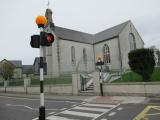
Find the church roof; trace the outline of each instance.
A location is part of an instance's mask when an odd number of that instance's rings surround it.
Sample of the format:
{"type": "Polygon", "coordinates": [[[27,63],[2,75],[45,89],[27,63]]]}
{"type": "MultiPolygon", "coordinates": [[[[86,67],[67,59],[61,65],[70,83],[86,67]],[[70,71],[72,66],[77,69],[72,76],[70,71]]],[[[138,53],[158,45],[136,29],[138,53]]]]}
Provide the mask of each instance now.
{"type": "Polygon", "coordinates": [[[66,40],[74,41],[79,42],[90,44],[94,43],[93,42],[93,38],[94,36],[93,35],[82,32],[77,31],[73,30],[60,27],[56,26],[55,27],[55,34],[60,38],[66,40]]]}
{"type": "Polygon", "coordinates": [[[130,21],[129,21],[122,23],[113,27],[98,33],[97,32],[94,36],[96,37],[94,37],[95,39],[94,43],[102,42],[102,41],[111,39],[112,38],[117,37],[121,32],[124,28],[130,21]]]}
{"type": "Polygon", "coordinates": [[[56,26],[55,25],[55,29],[54,29],[57,36],[62,39],[67,40],[79,42],[90,44],[95,44],[101,42],[105,40],[109,40],[110,39],[118,36],[123,29],[130,21],[125,22],[123,23],[108,29],[98,33],[94,34],[90,34],[78,31],[73,30],[60,27],[56,26]]]}

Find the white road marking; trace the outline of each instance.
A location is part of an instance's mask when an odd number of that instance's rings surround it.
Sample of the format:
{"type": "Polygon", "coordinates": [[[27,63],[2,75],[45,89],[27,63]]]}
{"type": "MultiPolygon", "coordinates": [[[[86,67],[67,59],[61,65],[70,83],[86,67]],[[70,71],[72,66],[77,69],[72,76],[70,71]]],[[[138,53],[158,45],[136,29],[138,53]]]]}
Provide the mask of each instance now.
{"type": "MultiPolygon", "coordinates": [[[[121,104],[115,105],[99,104],[90,104],[85,102],[84,104],[80,104],[75,106],[76,107],[72,107],[63,111],[59,112],[47,117],[46,119],[51,120],[73,120],[65,117],[64,117],[66,115],[71,115],[79,117],[81,116],[82,117],[89,117],[93,119],[91,120],[96,120],[96,119],[101,117],[101,116],[114,109],[118,107],[121,104]],[[84,112],[73,111],[75,110],[73,109],[82,110],[94,111],[95,113],[87,113],[86,111],[84,112]],[[103,112],[101,113],[96,113],[96,110],[98,112],[103,112]],[[63,114],[64,115],[62,118],[62,116],[59,115],[63,114]]],[[[110,113],[110,116],[112,116],[116,114],[117,113],[114,112],[110,113]]],[[[102,119],[100,120],[108,120],[104,118],[102,119]]],[[[75,120],[79,120],[77,119],[72,119],[75,120]]],[[[64,109],[63,107],[62,109],[64,109]]],[[[37,120],[36,118],[35,120],[37,120]]]]}
{"type": "Polygon", "coordinates": [[[116,113],[117,112],[112,112],[107,116],[114,116],[116,113]]]}
{"type": "Polygon", "coordinates": [[[81,107],[77,106],[77,107],[72,108],[74,109],[85,110],[94,111],[98,111],[102,112],[109,111],[109,109],[94,108],[85,107],[81,107]]]}
{"type": "Polygon", "coordinates": [[[72,107],[78,106],[76,105],[72,105],[72,107]]]}
{"type": "Polygon", "coordinates": [[[90,106],[101,107],[112,107],[110,108],[116,107],[116,105],[112,105],[100,104],[91,104],[87,103],[82,105],[86,106],[90,106]]]}
{"type": "Polygon", "coordinates": [[[70,101],[64,101],[62,102],[74,103],[80,103],[77,101],[78,102],[74,101],[76,102],[70,101]]]}
{"type": "Polygon", "coordinates": [[[33,118],[35,119],[31,119],[34,120],[38,120],[38,118],[33,118]]]}
{"type": "Polygon", "coordinates": [[[123,108],[119,107],[121,108],[116,109],[119,111],[123,110],[123,108]]]}
{"type": "Polygon", "coordinates": [[[63,108],[59,110],[63,110],[62,111],[67,109],[68,108],[63,108]]]}
{"type": "Polygon", "coordinates": [[[50,112],[52,113],[48,113],[47,115],[51,115],[55,113],[56,112],[50,112]]]}
{"type": "Polygon", "coordinates": [[[50,116],[45,119],[54,120],[74,120],[72,119],[68,119],[63,117],[55,116],[50,116]]]}
{"type": "MultiPolygon", "coordinates": [[[[6,106],[21,107],[22,107],[32,110],[38,110],[40,109],[30,107],[25,105],[18,105],[10,104],[6,104],[6,106]]],[[[60,109],[45,109],[48,110],[55,110],[55,111],[60,109]]]]}
{"type": "Polygon", "coordinates": [[[66,114],[79,116],[88,117],[94,117],[94,118],[98,116],[99,116],[99,114],[89,113],[82,112],[70,111],[65,111],[60,113],[66,114]]]}
{"type": "Polygon", "coordinates": [[[20,107],[24,107],[32,110],[33,108],[30,107],[25,105],[16,105],[10,104],[6,104],[6,106],[11,106],[20,107]]]}
{"type": "Polygon", "coordinates": [[[121,105],[119,104],[117,105],[114,106],[116,107],[112,107],[109,111],[107,111],[101,114],[96,118],[91,119],[94,120],[95,120],[108,112],[118,107],[119,106],[121,105]]]}

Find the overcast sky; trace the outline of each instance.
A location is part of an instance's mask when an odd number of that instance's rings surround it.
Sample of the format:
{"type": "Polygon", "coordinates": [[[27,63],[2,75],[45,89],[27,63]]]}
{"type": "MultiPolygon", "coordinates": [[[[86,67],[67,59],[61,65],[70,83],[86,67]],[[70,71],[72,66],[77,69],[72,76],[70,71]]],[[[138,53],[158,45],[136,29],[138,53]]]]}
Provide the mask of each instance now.
{"type": "MultiPolygon", "coordinates": [[[[138,31],[145,43],[146,47],[154,45],[160,49],[160,0],[50,0],[50,7],[53,12],[53,19],[56,26],[58,26],[76,30],[84,32],[93,34],[114,26],[130,19],[138,31]]],[[[22,64],[33,64],[34,58],[39,56],[39,50],[31,48],[29,42],[30,44],[30,36],[33,34],[38,34],[39,31],[35,23],[36,16],[40,15],[44,15],[47,5],[48,0],[0,0],[0,27],[1,25],[0,34],[0,60],[4,59],[13,60],[22,60],[22,64]]]]}

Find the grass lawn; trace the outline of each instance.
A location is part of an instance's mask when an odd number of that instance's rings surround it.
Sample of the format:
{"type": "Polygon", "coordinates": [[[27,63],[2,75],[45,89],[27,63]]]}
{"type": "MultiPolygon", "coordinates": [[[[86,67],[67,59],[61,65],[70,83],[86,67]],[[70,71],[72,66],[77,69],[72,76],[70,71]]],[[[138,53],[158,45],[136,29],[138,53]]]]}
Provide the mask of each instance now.
{"type": "MultiPolygon", "coordinates": [[[[72,80],[71,75],[69,76],[61,76],[56,78],[44,79],[44,83],[45,85],[58,84],[71,84],[72,82],[72,80]]],[[[24,81],[21,79],[13,79],[15,80],[10,80],[9,82],[9,86],[24,86],[24,81]]],[[[38,79],[31,79],[31,85],[39,85],[40,84],[40,80],[38,79]]],[[[4,86],[4,82],[2,80],[0,83],[0,86],[4,86]]]]}
{"type": "MultiPolygon", "coordinates": [[[[130,73],[125,73],[127,74],[122,75],[122,79],[118,79],[114,81],[113,82],[113,83],[124,82],[145,82],[143,81],[141,76],[134,72],[128,72],[130,73]]],[[[160,83],[160,67],[156,67],[158,68],[155,68],[151,77],[151,82],[158,82],[159,81],[160,83]]]]}
{"type": "MultiPolygon", "coordinates": [[[[72,82],[72,80],[71,76],[59,76],[61,77],[54,78],[44,79],[44,84],[48,85],[53,84],[71,84],[72,82]]],[[[31,81],[31,85],[39,85],[40,81],[39,79],[32,79],[31,81]]]]}

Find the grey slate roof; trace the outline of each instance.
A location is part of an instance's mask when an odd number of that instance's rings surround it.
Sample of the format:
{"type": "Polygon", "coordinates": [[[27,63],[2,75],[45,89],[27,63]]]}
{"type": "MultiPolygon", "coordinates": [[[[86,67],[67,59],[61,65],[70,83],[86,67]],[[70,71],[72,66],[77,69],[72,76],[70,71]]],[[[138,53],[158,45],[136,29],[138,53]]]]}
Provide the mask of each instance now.
{"type": "Polygon", "coordinates": [[[15,65],[16,68],[22,68],[22,61],[20,60],[10,60],[8,61],[15,65]]]}
{"type": "Polygon", "coordinates": [[[108,29],[98,33],[94,34],[90,34],[78,31],[68,29],[60,27],[55,26],[55,29],[54,29],[57,36],[62,39],[67,40],[79,42],[90,44],[94,44],[100,42],[104,41],[102,40],[107,40],[113,38],[113,37],[117,37],[123,29],[130,21],[125,22],[123,23],[108,29]]]}
{"type": "Polygon", "coordinates": [[[94,43],[100,42],[104,40],[107,40],[112,38],[117,37],[124,28],[130,21],[125,22],[123,23],[108,29],[98,33],[93,36],[95,36],[95,40],[94,43]]]}
{"type": "Polygon", "coordinates": [[[67,40],[80,42],[85,43],[92,44],[93,40],[94,35],[93,37],[93,35],[82,32],[77,31],[64,28],[55,26],[55,32],[56,34],[59,38],[67,40]]]}
{"type": "Polygon", "coordinates": [[[23,65],[22,69],[22,73],[28,73],[28,70],[32,70],[33,72],[33,66],[31,65],[23,65]]]}

